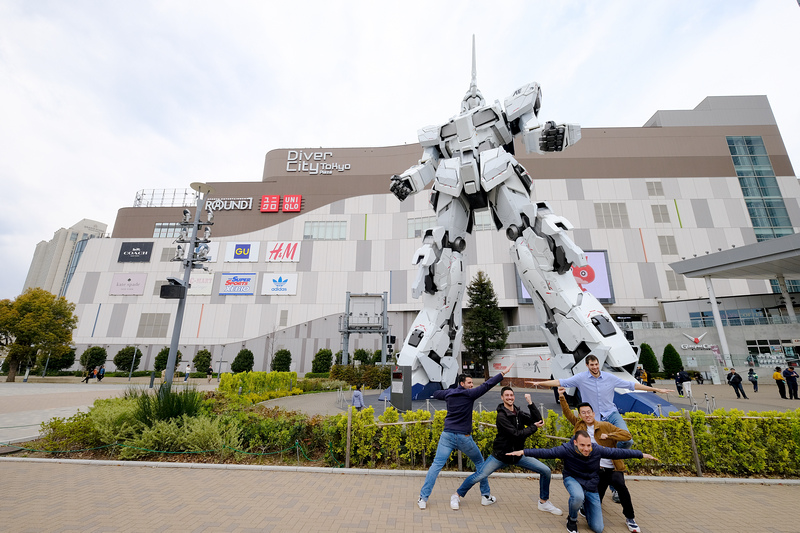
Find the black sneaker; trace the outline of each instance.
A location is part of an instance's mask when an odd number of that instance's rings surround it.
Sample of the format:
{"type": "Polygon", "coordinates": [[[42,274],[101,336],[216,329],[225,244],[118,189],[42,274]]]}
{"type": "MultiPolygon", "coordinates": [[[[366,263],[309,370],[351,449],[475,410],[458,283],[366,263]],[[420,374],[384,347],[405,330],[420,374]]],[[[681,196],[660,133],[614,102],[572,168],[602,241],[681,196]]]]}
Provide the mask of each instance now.
{"type": "Polygon", "coordinates": [[[566,530],[567,528],[568,533],[576,533],[578,532],[577,523],[575,520],[572,520],[568,518],[566,525],[566,530]]]}
{"type": "Polygon", "coordinates": [[[615,503],[619,504],[621,503],[620,498],[617,491],[613,491],[612,494],[612,501],[615,503]]]}
{"type": "Polygon", "coordinates": [[[586,515],[585,512],[584,507],[581,507],[579,510],[579,515],[585,519],[586,519],[586,515]]]}

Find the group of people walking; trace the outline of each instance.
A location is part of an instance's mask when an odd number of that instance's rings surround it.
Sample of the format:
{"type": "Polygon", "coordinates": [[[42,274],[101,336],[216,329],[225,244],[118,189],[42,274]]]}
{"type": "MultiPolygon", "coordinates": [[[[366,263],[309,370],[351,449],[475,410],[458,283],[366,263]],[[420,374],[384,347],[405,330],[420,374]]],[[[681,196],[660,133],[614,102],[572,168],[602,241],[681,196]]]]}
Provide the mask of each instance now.
{"type": "Polygon", "coordinates": [[[559,516],[564,513],[550,501],[549,487],[551,478],[551,469],[537,459],[558,458],[563,462],[563,483],[569,495],[567,526],[569,532],[577,532],[578,514],[584,516],[591,530],[599,533],[604,527],[601,504],[606,489],[611,485],[616,491],[615,499],[622,504],[628,530],[634,533],[641,531],[636,521],[631,498],[624,481],[624,459],[633,458],[656,460],[653,456],[631,448],[632,441],[625,422],[613,403],[614,388],[621,388],[666,393],[671,391],[624,380],[612,374],[601,372],[599,360],[592,353],[585,358],[588,370],[567,379],[539,382],[537,386],[558,387],[559,399],[565,416],[574,426],[574,435],[568,442],[554,448],[524,449],[525,440],[543,425],[542,415],[526,393],[527,412],[515,404],[515,395],[512,387],[503,387],[501,391],[502,402],[497,408],[497,432],[491,455],[485,460],[471,436],[473,403],[502,380],[510,367],[475,388],[471,377],[462,374],[457,379],[459,386],[435,392],[434,397],[447,403],[447,415],[434,460],[427,474],[418,499],[418,507],[425,510],[437,478],[452,452],[459,450],[472,460],[476,471],[467,478],[450,498],[450,507],[456,511],[471,487],[479,483],[482,505],[492,505],[497,499],[491,494],[488,478],[494,471],[507,466],[519,466],[539,474],[538,510],[559,516]],[[578,417],[573,413],[567,404],[564,394],[567,387],[577,387],[585,401],[578,406],[578,417]]]}
{"type": "Polygon", "coordinates": [[[788,399],[798,399],[798,374],[793,367],[788,367],[782,371],[780,366],[776,366],[773,374],[773,378],[776,382],[779,392],[781,398],[787,399],[786,392],[788,388],[789,395],[788,399]]]}

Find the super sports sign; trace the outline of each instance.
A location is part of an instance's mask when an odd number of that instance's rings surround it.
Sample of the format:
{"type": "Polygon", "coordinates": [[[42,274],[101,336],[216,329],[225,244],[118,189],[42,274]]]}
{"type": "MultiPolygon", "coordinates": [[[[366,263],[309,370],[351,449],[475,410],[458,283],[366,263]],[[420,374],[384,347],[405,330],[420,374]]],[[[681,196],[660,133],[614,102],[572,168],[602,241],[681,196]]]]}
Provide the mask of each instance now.
{"type": "Polygon", "coordinates": [[[256,273],[224,273],[221,275],[219,295],[255,295],[256,273]]]}

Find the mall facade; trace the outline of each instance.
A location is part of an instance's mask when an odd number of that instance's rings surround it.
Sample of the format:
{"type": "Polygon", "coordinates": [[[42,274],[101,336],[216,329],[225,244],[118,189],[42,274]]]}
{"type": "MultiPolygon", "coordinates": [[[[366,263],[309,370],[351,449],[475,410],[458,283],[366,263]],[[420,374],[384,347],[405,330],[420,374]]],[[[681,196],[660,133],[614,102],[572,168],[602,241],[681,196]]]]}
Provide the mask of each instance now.
{"type": "MultiPolygon", "coordinates": [[[[668,343],[676,347],[692,371],[713,365],[719,352],[717,333],[710,323],[709,293],[705,281],[678,275],[669,264],[791,234],[800,230],[800,188],[771,109],[765,96],[708,97],[693,110],[659,111],[642,127],[583,129],[581,141],[566,152],[544,155],[528,154],[518,145],[515,155],[534,180],[532,198],[545,201],[574,224],[572,238],[589,256],[592,274],[581,281],[633,335],[634,344],[649,343],[659,357],[668,343]]],[[[208,183],[215,189],[206,202],[215,212],[207,269],[193,272],[180,339],[184,362],[204,347],[212,352],[215,369],[227,370],[234,356],[245,346],[255,354],[255,370],[267,370],[275,350],[290,349],[295,371],[309,372],[314,354],[321,348],[342,349],[340,326],[347,294],[387,294],[390,332],[401,343],[421,304],[409,294],[417,269],[410,263],[425,229],[436,224],[426,191],[400,202],[389,192],[390,178],[415,164],[422,153],[419,144],[369,148],[294,148],[269,151],[261,181],[208,183]]],[[[79,354],[93,344],[107,347],[110,358],[126,345],[138,345],[146,355],[141,368],[151,369],[157,352],[170,344],[178,301],[158,297],[168,277],[182,277],[182,264],[174,261],[183,209],[195,210],[194,190],[139,190],[133,206],[120,209],[110,238],[87,240],[75,264],[64,295],[76,304],[79,323],[73,337],[79,354]]],[[[713,281],[733,361],[783,366],[800,352],[800,327],[788,317],[785,301],[773,280],[728,279],[713,281]]],[[[505,235],[495,230],[489,212],[477,212],[464,254],[468,281],[481,269],[491,279],[510,330],[509,349],[545,346],[529,296],[520,285],[505,235]]],[[[382,348],[381,334],[352,334],[348,350],[382,348]]],[[[789,292],[798,292],[797,281],[788,280],[789,292]]]]}

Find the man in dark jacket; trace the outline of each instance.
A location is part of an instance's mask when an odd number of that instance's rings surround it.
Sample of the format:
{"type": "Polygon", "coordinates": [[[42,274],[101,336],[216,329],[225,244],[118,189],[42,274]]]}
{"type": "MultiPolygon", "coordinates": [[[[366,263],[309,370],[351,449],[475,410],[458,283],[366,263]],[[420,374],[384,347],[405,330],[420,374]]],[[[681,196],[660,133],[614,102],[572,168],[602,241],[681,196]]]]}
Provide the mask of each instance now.
{"type": "Polygon", "coordinates": [[[538,509],[559,516],[564,513],[549,501],[549,490],[551,471],[547,466],[534,458],[510,456],[506,453],[524,448],[526,439],[544,424],[539,411],[532,402],[530,394],[525,394],[529,413],[525,413],[514,404],[515,396],[512,388],[507,386],[501,389],[502,403],[497,406],[497,434],[493,444],[493,453],[484,462],[482,467],[466,479],[451,498],[451,507],[456,510],[460,501],[474,484],[482,482],[498,469],[509,466],[520,466],[539,474],[540,493],[538,509]]]}
{"type": "Polygon", "coordinates": [[[731,368],[729,373],[726,377],[728,384],[732,386],[736,394],[737,399],[740,399],[743,395],[744,399],[749,399],[746,394],[742,386],[742,377],[736,372],[734,368],[731,368]]]}
{"type": "Polygon", "coordinates": [[[508,455],[561,459],[563,463],[563,482],[570,495],[567,529],[570,533],[577,533],[577,513],[583,505],[590,529],[596,533],[602,532],[604,528],[600,498],[598,493],[600,462],[602,458],[614,459],[641,458],[656,460],[655,457],[637,450],[617,448],[609,448],[593,444],[587,431],[581,430],[576,432],[572,440],[560,446],[547,449],[528,449],[511,452],[508,455]]]}
{"type": "MultiPolygon", "coordinates": [[[[458,450],[465,454],[475,465],[476,471],[480,471],[483,464],[483,456],[471,436],[472,428],[472,418],[474,401],[490,390],[496,384],[500,383],[511,367],[510,366],[502,372],[490,378],[482,384],[474,388],[472,378],[462,374],[457,377],[458,387],[435,391],[433,395],[435,399],[444,400],[447,406],[447,413],[444,424],[444,428],[439,440],[435,457],[427,473],[418,501],[419,509],[426,509],[428,500],[440,471],[444,467],[452,452],[458,450]]],[[[491,495],[488,480],[484,479],[480,485],[482,497],[481,505],[491,505],[497,500],[491,495]]],[[[458,509],[458,500],[454,509],[458,509]]],[[[451,497],[451,508],[454,503],[451,497]]]]}

